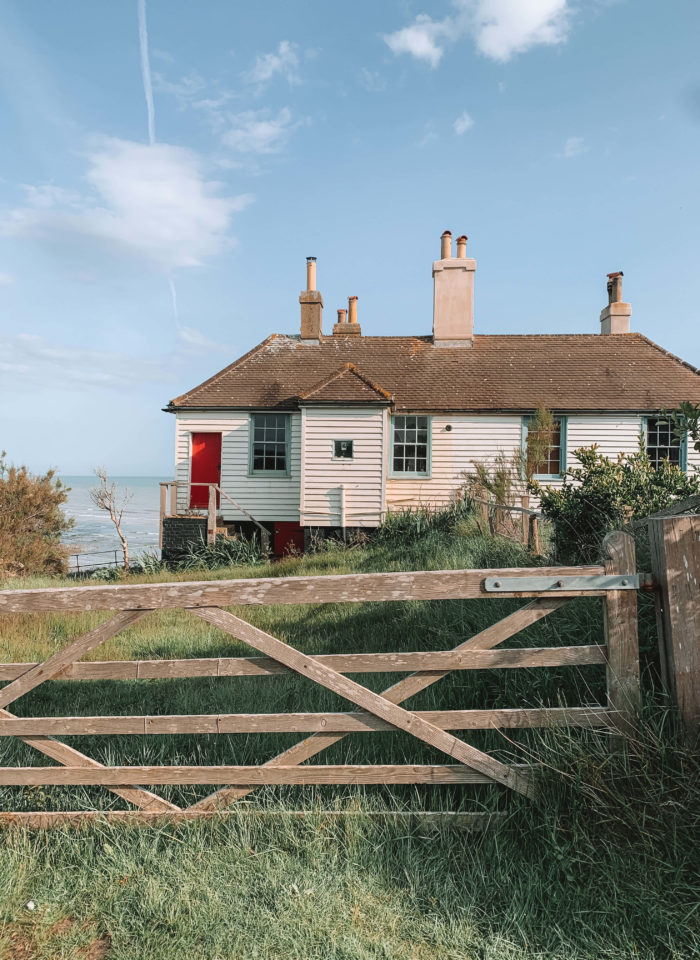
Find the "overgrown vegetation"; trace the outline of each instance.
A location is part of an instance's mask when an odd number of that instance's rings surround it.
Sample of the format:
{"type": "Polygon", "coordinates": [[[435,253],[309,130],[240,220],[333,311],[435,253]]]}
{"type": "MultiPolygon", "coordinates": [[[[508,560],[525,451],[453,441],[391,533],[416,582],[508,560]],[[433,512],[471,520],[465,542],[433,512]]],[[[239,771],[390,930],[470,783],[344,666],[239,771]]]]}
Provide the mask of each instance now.
{"type": "Polygon", "coordinates": [[[7,465],[5,451],[0,454],[0,577],[63,573],[67,568],[67,549],[61,544],[61,536],[72,527],[73,521],[67,518],[63,511],[68,491],[51,469],[45,475],[34,475],[24,466],[7,465]]]}
{"type": "Polygon", "coordinates": [[[186,571],[214,570],[231,566],[246,565],[256,565],[263,562],[259,544],[254,538],[248,539],[242,536],[232,536],[226,537],[218,536],[213,543],[209,544],[203,538],[198,542],[189,543],[186,551],[176,564],[176,569],[186,571]]]}
{"type": "Polygon", "coordinates": [[[605,534],[614,529],[619,529],[632,519],[643,518],[670,505],[673,501],[700,494],[700,478],[686,474],[666,459],[654,467],[641,441],[639,449],[632,454],[621,454],[614,460],[601,454],[597,446],[576,450],[574,455],[581,465],[567,470],[564,483],[558,488],[543,486],[533,482],[530,489],[539,497],[543,516],[553,524],[557,560],[566,563],[585,563],[598,561],[600,554],[600,545],[605,534]]]}

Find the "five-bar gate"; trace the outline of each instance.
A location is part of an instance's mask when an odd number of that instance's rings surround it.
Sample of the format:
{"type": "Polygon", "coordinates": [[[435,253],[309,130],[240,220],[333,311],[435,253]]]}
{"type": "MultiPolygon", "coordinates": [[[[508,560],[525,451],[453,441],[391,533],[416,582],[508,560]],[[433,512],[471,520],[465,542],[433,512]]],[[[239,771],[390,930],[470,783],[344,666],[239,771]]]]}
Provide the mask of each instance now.
{"type": "MultiPolygon", "coordinates": [[[[624,731],[632,724],[639,697],[636,591],[645,577],[636,573],[633,540],[625,534],[613,533],[605,541],[606,562],[600,566],[429,571],[0,591],[1,614],[112,610],[115,616],[40,663],[0,663],[0,736],[19,738],[58,765],[0,768],[0,785],[101,785],[134,805],[127,815],[147,820],[164,816],[197,817],[220,811],[262,784],[445,784],[496,783],[531,797],[536,793],[535,769],[525,764],[507,764],[455,736],[451,731],[560,725],[602,726],[624,731]],[[305,604],[480,599],[505,596],[528,600],[521,608],[450,650],[309,656],[223,608],[267,604],[305,604]],[[272,676],[292,671],[330,690],[360,709],[347,712],[71,717],[17,717],[8,708],[22,696],[51,680],[272,676]],[[606,706],[528,709],[415,711],[400,704],[455,670],[538,667],[599,664],[607,670],[606,706]],[[305,737],[267,763],[255,766],[105,766],[63,742],[63,738],[82,735],[258,733],[262,732],[299,733],[305,737]],[[82,662],[84,656],[155,609],[182,608],[252,647],[261,656],[199,659],[82,662]],[[449,762],[438,765],[310,765],[306,763],[353,731],[402,730],[443,753],[449,762]],[[603,644],[498,650],[500,644],[580,596],[602,597],[605,611],[603,644]],[[210,784],[218,789],[184,810],[148,789],[161,784],[210,784]],[[349,674],[395,671],[409,674],[379,694],[350,678],[349,674]]],[[[41,824],[90,816],[89,812],[1,814],[1,818],[41,824]]],[[[104,811],[100,816],[125,817],[125,811],[104,811]]]]}

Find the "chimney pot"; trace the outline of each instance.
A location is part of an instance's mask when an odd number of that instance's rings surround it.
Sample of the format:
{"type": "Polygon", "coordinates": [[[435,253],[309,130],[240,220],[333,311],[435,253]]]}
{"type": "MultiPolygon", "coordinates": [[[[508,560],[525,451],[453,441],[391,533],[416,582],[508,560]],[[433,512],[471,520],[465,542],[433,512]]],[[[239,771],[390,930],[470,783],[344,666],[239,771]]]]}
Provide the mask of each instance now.
{"type": "Polygon", "coordinates": [[[452,236],[451,231],[445,230],[441,236],[441,259],[450,259],[452,256],[452,236]]]}
{"type": "Polygon", "coordinates": [[[316,257],[306,257],[307,267],[307,291],[316,291],[316,257]]]}
{"type": "Polygon", "coordinates": [[[467,241],[468,239],[466,235],[463,235],[457,238],[457,259],[466,259],[466,253],[467,241]]]}

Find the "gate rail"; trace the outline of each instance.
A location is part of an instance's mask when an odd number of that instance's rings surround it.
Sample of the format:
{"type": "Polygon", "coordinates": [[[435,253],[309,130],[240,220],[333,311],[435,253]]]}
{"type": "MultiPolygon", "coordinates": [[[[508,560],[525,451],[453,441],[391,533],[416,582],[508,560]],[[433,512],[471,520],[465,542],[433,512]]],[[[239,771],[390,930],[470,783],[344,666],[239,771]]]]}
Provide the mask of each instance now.
{"type": "MultiPolygon", "coordinates": [[[[450,730],[541,727],[555,725],[604,726],[624,733],[632,727],[639,700],[636,591],[619,579],[636,577],[633,540],[626,534],[614,533],[605,538],[606,563],[594,566],[428,571],[0,591],[0,614],[113,610],[115,616],[40,663],[0,663],[0,736],[16,736],[61,766],[0,767],[0,785],[102,785],[137,807],[132,816],[204,816],[227,807],[262,784],[429,783],[498,783],[532,798],[536,791],[534,767],[503,762],[451,734],[450,730]],[[499,596],[529,599],[524,606],[450,650],[310,656],[222,608],[251,605],[386,602],[412,600],[487,599],[499,596]],[[261,676],[295,672],[343,697],[360,710],[346,713],[315,713],[70,717],[17,717],[7,709],[17,699],[51,679],[67,680],[261,676]],[[456,670],[595,665],[607,668],[607,702],[606,706],[527,709],[414,711],[399,704],[456,670]],[[248,733],[295,732],[311,734],[266,763],[258,766],[105,766],[53,737],[102,734],[248,733]],[[152,611],[180,607],[249,645],[264,656],[195,659],[81,662],[81,658],[152,611]],[[301,765],[353,731],[402,730],[446,754],[450,763],[423,765],[301,765]],[[497,650],[504,641],[580,596],[601,597],[604,605],[604,644],[497,650]],[[213,784],[220,788],[184,810],[145,788],[157,784],[213,784]],[[347,673],[414,671],[379,694],[349,678],[347,673]],[[495,592],[487,584],[501,583],[495,592]]],[[[87,811],[67,814],[0,814],[0,818],[44,825],[53,817],[62,822],[95,814],[87,811]]]]}

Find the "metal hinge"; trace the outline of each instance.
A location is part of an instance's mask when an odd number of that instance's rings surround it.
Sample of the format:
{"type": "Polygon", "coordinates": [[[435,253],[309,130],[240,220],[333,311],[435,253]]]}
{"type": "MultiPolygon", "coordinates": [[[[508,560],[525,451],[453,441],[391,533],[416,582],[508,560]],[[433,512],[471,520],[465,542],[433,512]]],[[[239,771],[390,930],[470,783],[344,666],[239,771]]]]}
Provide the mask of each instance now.
{"type": "Polygon", "coordinates": [[[484,587],[487,592],[501,592],[505,593],[524,592],[554,592],[587,591],[636,590],[646,585],[646,575],[637,573],[625,575],[608,575],[545,577],[523,577],[485,578],[484,587]]]}

